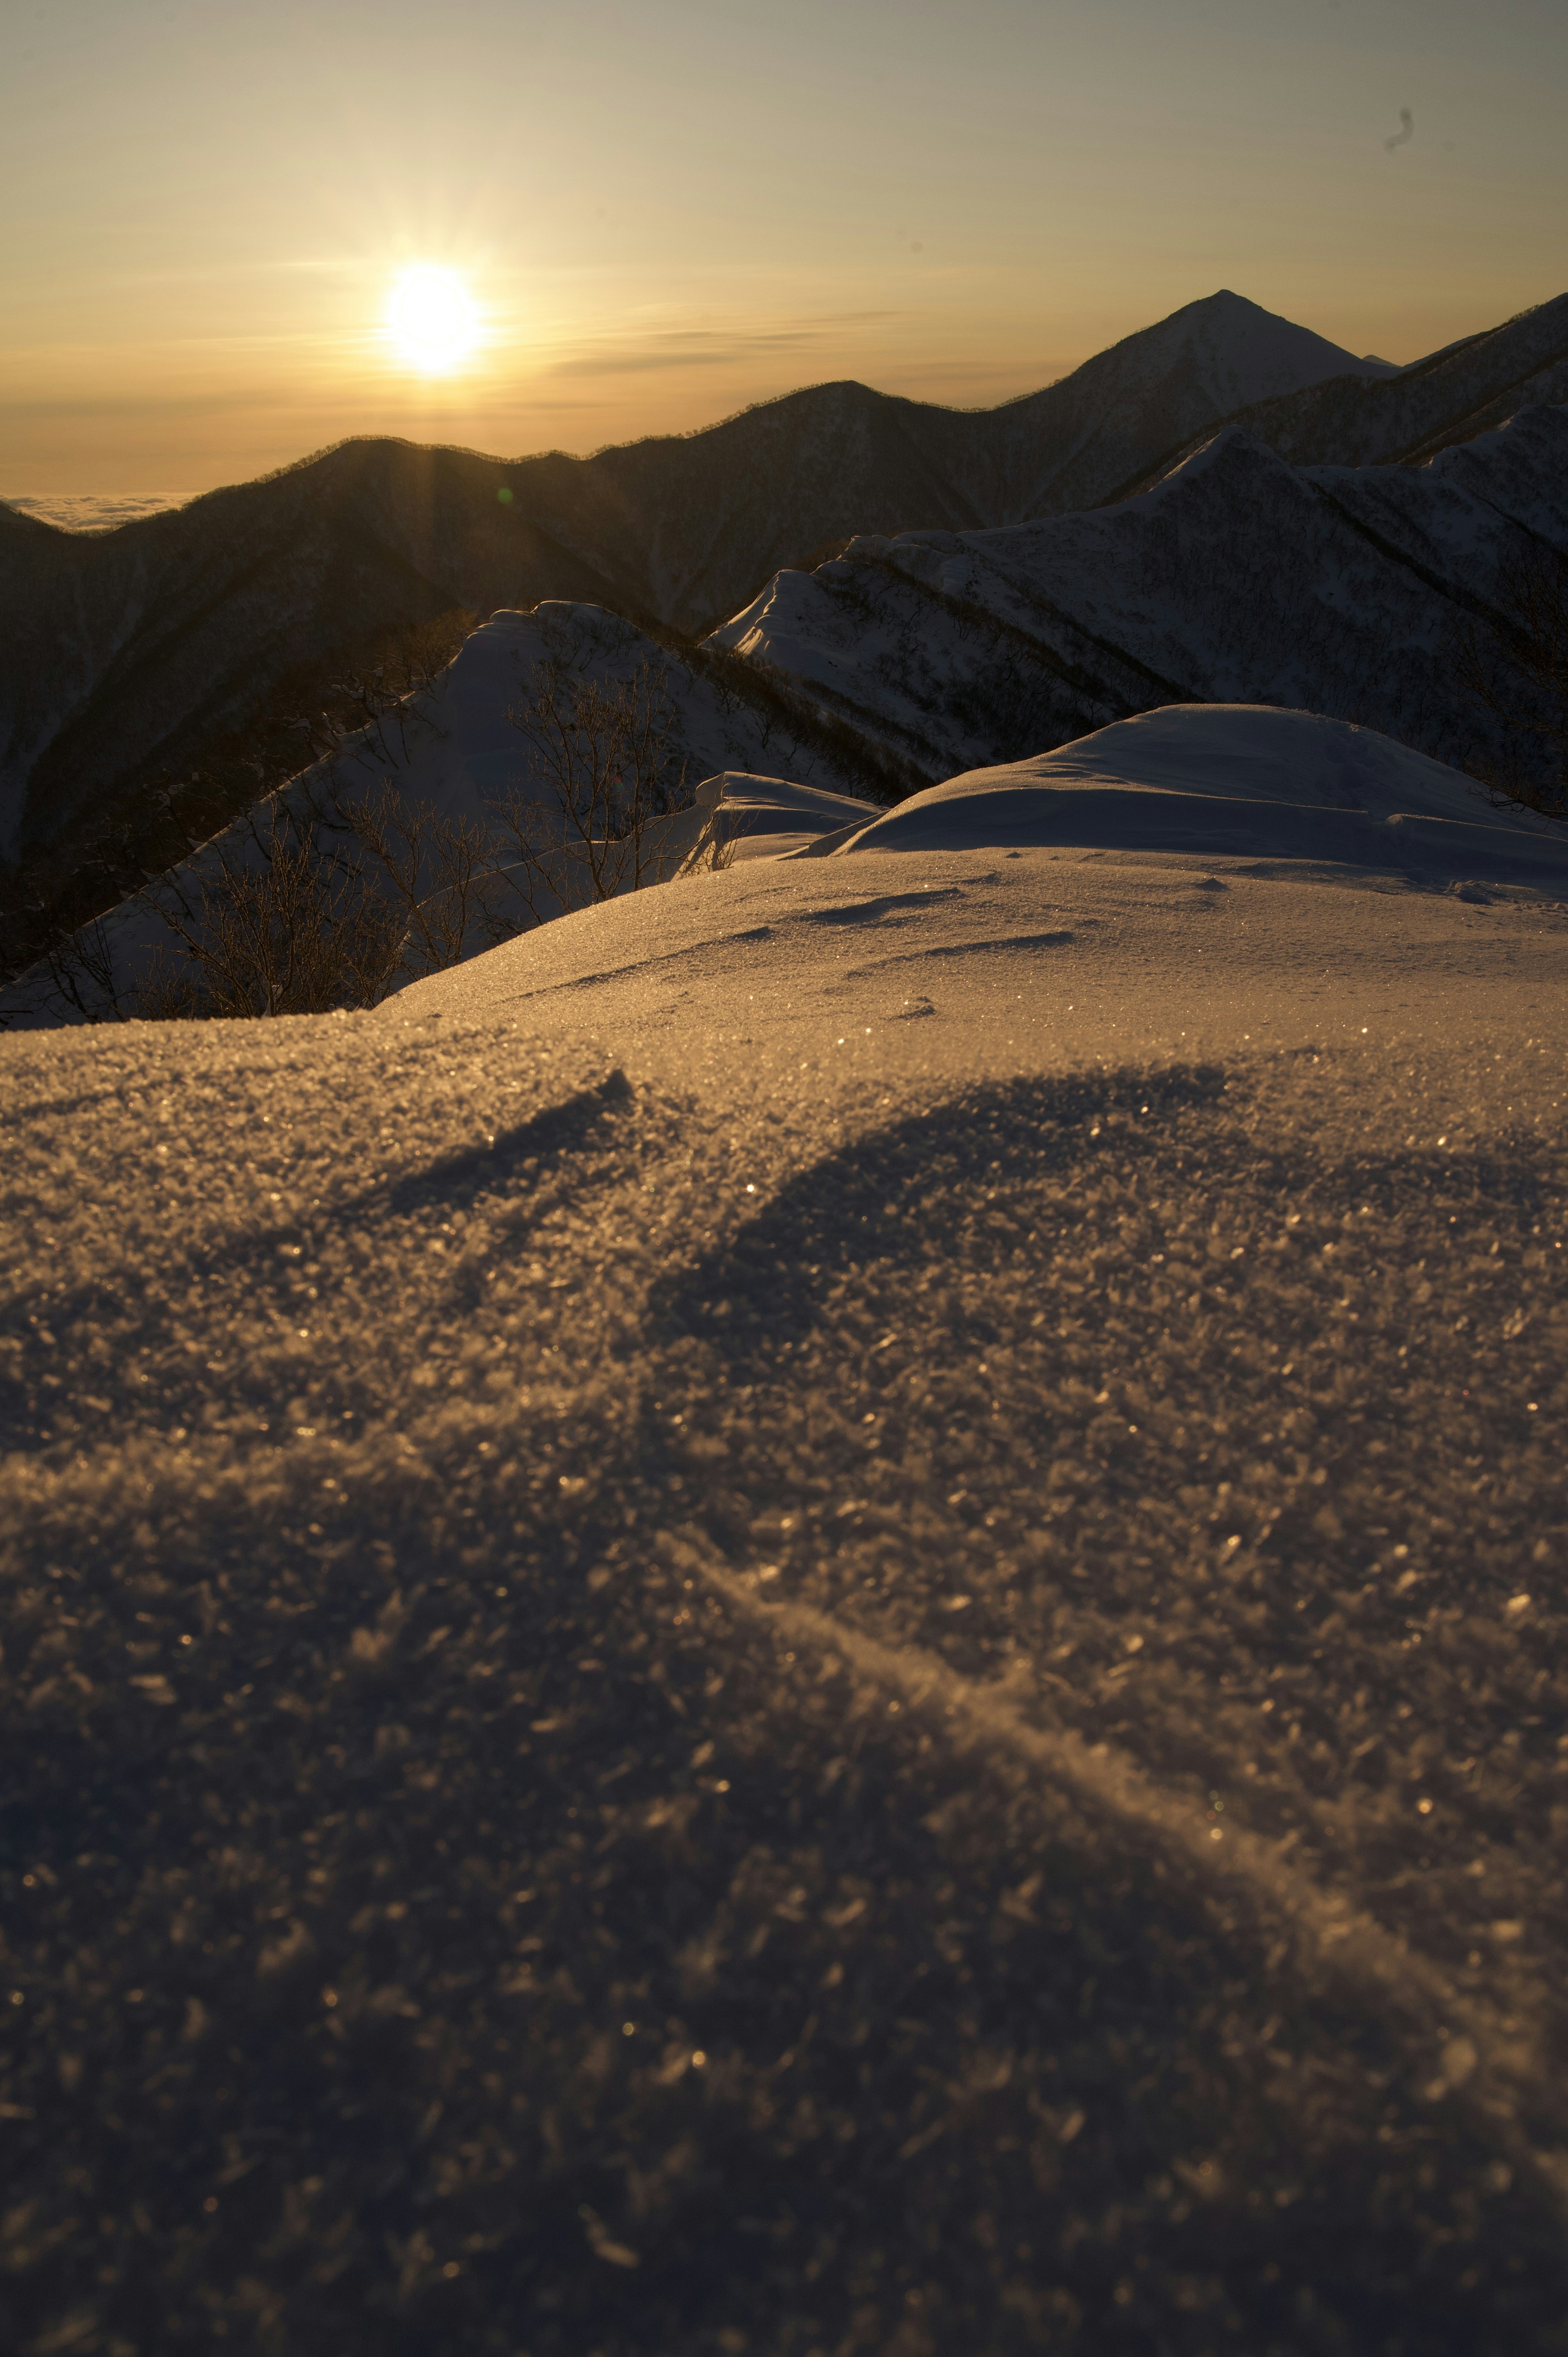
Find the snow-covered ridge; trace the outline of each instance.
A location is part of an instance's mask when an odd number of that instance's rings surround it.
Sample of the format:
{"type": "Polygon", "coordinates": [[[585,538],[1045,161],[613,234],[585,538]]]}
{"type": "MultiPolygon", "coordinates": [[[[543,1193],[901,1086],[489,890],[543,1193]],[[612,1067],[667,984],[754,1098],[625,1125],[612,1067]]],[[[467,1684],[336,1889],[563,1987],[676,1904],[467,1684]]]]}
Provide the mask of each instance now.
{"type": "Polygon", "coordinates": [[[1498,758],[1494,719],[1465,699],[1453,662],[1456,637],[1478,629],[1502,665],[1511,661],[1504,607],[1510,571],[1545,551],[1568,551],[1568,409],[1546,405],[1418,468],[1296,468],[1240,427],[1226,427],[1148,492],[1118,505],[991,531],[863,535],[814,573],[782,572],[714,637],[736,652],[779,667],[935,777],[1033,754],[1155,703],[1264,702],[1359,722],[1461,768],[1498,758]]]}
{"type": "Polygon", "coordinates": [[[357,651],[458,608],[483,614],[547,599],[596,603],[697,632],[735,610],[771,573],[860,533],[920,524],[969,530],[1093,503],[1236,406],[1339,375],[1371,383],[1369,363],[1224,291],[1187,306],[1042,391],[988,412],[954,412],[843,382],[802,390],[693,436],[659,437],[578,460],[558,453],[515,459],[361,438],[260,482],[227,489],[101,533],[53,531],[32,517],[0,511],[0,857],[47,841],[81,811],[152,775],[200,766],[235,736],[254,729],[315,665],[351,665],[357,651]]]}
{"type": "MultiPolygon", "coordinates": [[[[818,726],[810,705],[786,689],[757,680],[720,657],[682,659],[603,609],[546,603],[531,613],[499,611],[469,636],[429,691],[405,700],[193,853],[164,877],[85,928],[57,959],[30,969],[0,993],[0,1028],[48,1025],[81,1015],[133,1014],[149,975],[180,950],[158,904],[191,910],[225,874],[256,872],[266,864],[273,824],[285,821],[359,861],[340,810],[389,785],[404,806],[493,838],[483,865],[506,872],[504,809],[510,795],[534,800],[548,791],[510,714],[525,702],[538,667],[553,659],[602,684],[628,683],[645,673],[659,682],[673,714],[677,811],[647,830],[652,875],[669,877],[700,849],[725,861],[797,847],[876,813],[852,736],[818,726]]],[[[532,911],[503,898],[509,921],[534,922],[532,911]]],[[[494,937],[476,930],[472,949],[494,937]]]]}

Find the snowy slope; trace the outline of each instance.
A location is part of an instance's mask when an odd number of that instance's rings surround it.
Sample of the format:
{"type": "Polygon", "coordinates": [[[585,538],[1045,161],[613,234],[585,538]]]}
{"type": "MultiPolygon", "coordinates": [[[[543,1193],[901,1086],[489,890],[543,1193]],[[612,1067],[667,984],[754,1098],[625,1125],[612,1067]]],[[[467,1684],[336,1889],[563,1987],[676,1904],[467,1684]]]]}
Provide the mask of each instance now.
{"type": "Polygon", "coordinates": [[[1555,2357],[1568,2305],[1562,1736],[1568,1709],[1563,1440],[1568,1401],[1568,930],[1552,911],[1162,856],[1037,850],[761,860],[565,919],[360,1017],[153,1026],[0,1039],[7,1193],[0,1236],[0,1882],[6,1899],[3,2339],[16,2349],[603,2357],[1033,2355],[1555,2357]]]}
{"type": "Polygon", "coordinates": [[[1208,427],[1271,396],[1297,394],[1327,380],[1370,382],[1392,372],[1387,364],[1356,358],[1337,346],[1224,289],[1099,354],[1061,382],[1000,413],[1013,431],[1005,444],[997,435],[973,450],[967,481],[986,522],[1003,523],[1090,507],[1113,495],[1145,464],[1142,452],[1168,453],[1200,424],[1208,427]]]}
{"type": "Polygon", "coordinates": [[[1568,550],[1568,409],[1546,406],[1419,468],[1295,468],[1238,427],[1226,428],[1149,492],[1114,506],[992,532],[865,536],[815,573],[785,572],[715,636],[717,642],[793,674],[865,731],[903,750],[933,776],[1033,754],[1145,705],[1201,700],[1275,703],[1360,722],[1461,767],[1495,752],[1488,716],[1466,707],[1454,677],[1454,638],[1472,622],[1495,627],[1499,582],[1510,565],[1541,548],[1568,550]]]}
{"type": "MultiPolygon", "coordinates": [[[[1340,377],[1262,400],[1239,411],[1233,421],[1295,464],[1362,466],[1415,462],[1500,426],[1524,407],[1568,402],[1568,296],[1567,293],[1527,310],[1491,331],[1467,338],[1378,380],[1340,377]]],[[[1176,464],[1198,446],[1197,437],[1171,450],[1164,463],[1176,464]]],[[[1146,487],[1130,476],[1122,493],[1146,487]]]]}
{"type": "MultiPolygon", "coordinates": [[[[387,1015],[473,1019],[527,1010],[531,1024],[601,1027],[638,1039],[724,1036],[779,1046],[835,1025],[840,1003],[882,1022],[940,1009],[968,1034],[967,1056],[994,1054],[997,1006],[1007,1044],[1079,1036],[1117,1006],[1124,946],[1136,941],[1139,993],[1166,1011],[1177,1035],[1197,1039],[1242,975],[1253,1036],[1312,1022],[1326,956],[1355,976],[1359,1005],[1385,1024],[1463,1016],[1465,992],[1494,990],[1528,958],[1544,980],[1568,953],[1568,836],[1544,824],[1501,823],[1470,780],[1373,733],[1312,715],[1233,707],[1176,707],[1138,716],[1035,761],[966,773],[804,848],[580,911],[398,994],[387,1015]]],[[[736,780],[736,804],[762,782],[736,780]]]]}
{"type": "MultiPolygon", "coordinates": [[[[671,873],[697,845],[720,788],[695,800],[702,780],[742,777],[749,808],[727,817],[719,835],[731,855],[765,830],[795,845],[877,810],[866,784],[886,797],[910,779],[886,771],[843,730],[831,735],[790,692],[713,652],[681,657],[603,609],[543,603],[531,614],[499,612],[468,637],[430,692],[409,699],[193,854],[153,885],[86,928],[64,961],[31,968],[0,993],[0,1025],[27,1027],[76,1017],[73,989],[96,1015],[134,1011],[137,991],[178,947],[156,902],[189,909],[225,871],[259,869],[274,813],[290,813],[348,857],[359,858],[337,812],[389,783],[406,805],[489,834],[495,842],[486,866],[507,867],[500,809],[513,791],[536,798],[546,790],[509,714],[525,701],[537,666],[553,659],[601,683],[629,683],[644,670],[664,683],[675,716],[673,762],[685,775],[676,798],[691,807],[655,830],[661,873],[671,873]],[[789,780],[768,775],[779,763],[789,765],[789,780]]],[[[532,922],[528,909],[503,892],[496,909],[504,924],[532,922]]],[[[472,948],[494,936],[475,932],[472,948]]]]}

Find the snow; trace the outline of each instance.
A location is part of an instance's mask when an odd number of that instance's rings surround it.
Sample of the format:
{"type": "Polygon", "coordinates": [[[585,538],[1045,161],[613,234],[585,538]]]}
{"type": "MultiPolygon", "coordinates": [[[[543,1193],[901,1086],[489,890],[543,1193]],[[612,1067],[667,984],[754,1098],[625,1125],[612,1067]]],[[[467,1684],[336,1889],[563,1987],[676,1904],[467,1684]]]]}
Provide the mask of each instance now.
{"type": "MultiPolygon", "coordinates": [[[[1351,863],[1244,861],[1089,845],[757,858],[567,917],[360,1017],[60,1030],[0,1039],[6,1138],[0,1696],[5,1775],[7,2330],[17,2347],[268,2346],[572,2353],[1298,2349],[1550,2350],[1564,2312],[1562,1812],[1568,918],[1522,887],[1472,902],[1351,863]]],[[[1175,716],[1078,753],[1079,802],[1103,767],[1200,793],[1175,716]]]]}
{"type": "MultiPolygon", "coordinates": [[[[468,640],[435,690],[284,790],[292,803],[390,775],[409,799],[476,822],[528,773],[508,716],[534,662],[555,651],[583,677],[624,681],[646,666],[668,685],[690,781],[739,774],[777,778],[853,802],[1036,757],[1149,706],[1267,704],[1358,726],[1468,772],[1507,763],[1494,721],[1455,689],[1455,634],[1466,616],[1505,595],[1509,568],[1533,549],[1568,546],[1568,410],[1538,405],[1421,466],[1294,468],[1251,436],[1227,426],[1150,490],[1118,505],[987,531],[864,534],[815,573],[786,570],[699,649],[685,654],[593,606],[544,602],[532,615],[501,610],[468,640]]],[[[1481,877],[1503,874],[1513,849],[1497,830],[1532,831],[1529,814],[1426,810],[1411,786],[1413,811],[1396,866],[1474,865],[1481,877]],[[1488,837],[1451,834],[1474,823],[1488,837]]],[[[161,933],[134,904],[105,920],[117,990],[126,1004],[161,933]]],[[[10,1023],[60,1020],[59,995],[37,971],[0,994],[0,1017],[10,1023]]],[[[735,854],[757,857],[763,830],[795,834],[804,854],[816,823],[788,828],[756,804],[735,854]]],[[[187,882],[245,851],[245,822],[197,856],[187,882]]],[[[1318,850],[1337,858],[1386,855],[1342,825],[1318,850]]],[[[1278,822],[1273,847],[1305,856],[1313,830],[1278,822]]]]}
{"type": "Polygon", "coordinates": [[[1497,597],[1509,569],[1542,545],[1568,548],[1568,409],[1534,405],[1500,428],[1419,467],[1295,468],[1237,426],[1225,427],[1146,492],[1114,505],[990,530],[864,534],[815,573],[783,571],[714,635],[716,644],[793,675],[865,733],[916,760],[933,780],[1033,753],[1144,705],[1188,702],[1263,702],[1354,720],[1461,767],[1496,756],[1487,715],[1467,707],[1454,681],[1454,638],[1465,617],[1497,597]]]}
{"type": "Polygon", "coordinates": [[[1103,1032],[1175,1053],[1225,1032],[1240,998],[1253,1039],[1310,1044],[1337,1002],[1336,967],[1356,976],[1347,1027],[1442,1019],[1464,1032],[1477,995],[1498,994],[1516,1012],[1533,1004],[1531,973],[1554,988],[1568,930],[1564,900],[1524,886],[1462,881],[1458,889],[1419,888],[1397,872],[1336,862],[1074,846],[976,850],[857,850],[852,858],[760,859],[580,911],[400,992],[383,1009],[387,1020],[437,1015],[457,1021],[522,1017],[557,1036],[633,1038],[663,1055],[718,1035],[768,1054],[929,1060],[934,1049],[885,1030],[916,1013],[952,1026],[954,1069],[1004,1069],[1068,1045],[1081,1052],[1103,1032]],[[1151,1006],[1181,1006],[1181,1022],[1147,1028],[1151,1006]]]}
{"type": "Polygon", "coordinates": [[[836,852],[953,850],[1053,843],[1310,857],[1382,866],[1466,868],[1568,889],[1568,835],[1524,810],[1497,813],[1475,780],[1369,729],[1320,715],[1248,705],[1179,705],[1136,716],[1032,760],[969,771],[909,798],[833,847],[836,852]]]}
{"type": "Polygon", "coordinates": [[[1197,375],[1214,417],[1219,418],[1241,406],[1344,375],[1376,377],[1398,372],[1390,364],[1369,356],[1359,358],[1327,339],[1226,289],[1186,307],[1151,329],[1142,331],[1138,340],[1147,374],[1154,375],[1179,356],[1187,370],[1197,375]]]}
{"type": "MultiPolygon", "coordinates": [[[[194,905],[223,869],[253,867],[263,856],[259,839],[272,811],[294,812],[303,822],[390,783],[406,803],[488,832],[510,794],[548,794],[509,715],[525,699],[535,665],[555,657],[578,677],[628,683],[644,669],[665,686],[673,716],[675,743],[693,791],[692,805],[654,827],[666,873],[695,850],[718,791],[730,795],[732,813],[721,830],[726,857],[749,858],[766,835],[769,852],[806,845],[825,832],[875,813],[878,805],[841,791],[846,780],[832,744],[797,732],[791,711],[808,729],[814,715],[782,699],[751,705],[711,668],[690,665],[634,626],[595,607],[545,602],[529,614],[502,608],[469,635],[428,693],[406,699],[206,845],[161,879],[159,890],[194,905]],[[769,750],[791,762],[790,780],[757,775],[769,750]]],[[[148,899],[136,895],[89,929],[95,960],[106,959],[115,1003],[134,1008],[136,987],[169,952],[171,934],[148,899]]],[[[39,965],[0,991],[0,1025],[30,1029],[76,1019],[47,967],[39,965]]]]}
{"type": "Polygon", "coordinates": [[[779,856],[822,843],[880,815],[877,804],[781,780],[730,771],[705,781],[696,790],[698,805],[721,814],[715,834],[725,864],[779,856]]]}

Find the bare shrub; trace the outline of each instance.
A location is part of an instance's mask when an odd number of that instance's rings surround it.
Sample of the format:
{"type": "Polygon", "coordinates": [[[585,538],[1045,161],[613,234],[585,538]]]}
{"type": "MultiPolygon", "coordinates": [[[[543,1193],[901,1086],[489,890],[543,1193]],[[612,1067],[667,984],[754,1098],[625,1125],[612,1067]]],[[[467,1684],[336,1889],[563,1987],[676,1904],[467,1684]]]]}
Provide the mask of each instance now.
{"type": "Polygon", "coordinates": [[[402,917],[398,972],[403,979],[446,970],[472,953],[476,927],[487,941],[496,938],[495,906],[499,896],[493,869],[494,840],[481,824],[444,815],[428,803],[411,803],[384,778],[376,790],[338,802],[337,811],[362,850],[377,863],[384,893],[402,917]]]}
{"type": "MultiPolygon", "coordinates": [[[[38,964],[81,967],[73,937],[156,877],[163,876],[318,759],[340,753],[358,730],[371,731],[364,752],[375,768],[395,767],[412,713],[399,713],[403,699],[426,694],[478,620],[472,609],[457,608],[374,639],[345,642],[280,674],[255,705],[238,716],[194,719],[178,732],[177,767],[150,762],[126,783],[87,799],[73,823],[9,872],[0,866],[0,984],[38,964]]],[[[99,995],[89,988],[88,1008],[100,1005],[99,995]]]]}
{"type": "Polygon", "coordinates": [[[591,904],[662,879],[669,866],[656,823],[686,804],[686,767],[679,759],[678,711],[662,673],[644,663],[628,682],[604,681],[582,674],[566,656],[552,654],[530,669],[526,696],[507,714],[526,744],[542,793],[516,790],[494,802],[501,877],[537,923],[566,909],[591,904]]]}
{"type": "Polygon", "coordinates": [[[93,1023],[124,1018],[115,994],[113,950],[102,920],[97,920],[50,943],[42,961],[50,988],[61,1006],[82,1019],[93,1023]]]}
{"type": "Polygon", "coordinates": [[[733,865],[740,835],[725,829],[725,813],[721,803],[716,802],[708,813],[697,840],[675,867],[673,873],[682,878],[724,872],[733,865]]]}
{"type": "Polygon", "coordinates": [[[478,616],[470,609],[457,608],[387,639],[368,660],[349,665],[327,682],[324,701],[317,711],[294,719],[289,727],[304,737],[311,758],[328,760],[339,753],[349,737],[363,731],[368,736],[370,758],[395,767],[407,762],[410,729],[418,698],[429,692],[477,623],[478,616]]]}
{"type": "Polygon", "coordinates": [[[373,1006],[390,986],[399,963],[403,930],[394,905],[370,883],[361,866],[324,848],[315,824],[275,804],[267,819],[250,827],[252,858],[220,854],[217,873],[177,884],[167,879],[144,895],[184,952],[184,959],[156,958],[137,997],[138,1010],[151,1017],[261,1017],[328,1011],[341,1006],[373,1006]]]}

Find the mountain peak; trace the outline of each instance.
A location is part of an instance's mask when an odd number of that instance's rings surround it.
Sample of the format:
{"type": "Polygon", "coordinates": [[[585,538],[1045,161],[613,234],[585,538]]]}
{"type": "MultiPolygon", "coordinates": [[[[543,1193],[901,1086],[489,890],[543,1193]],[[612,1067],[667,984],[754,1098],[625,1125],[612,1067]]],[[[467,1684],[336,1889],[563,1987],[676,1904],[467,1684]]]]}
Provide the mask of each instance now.
{"type": "Polygon", "coordinates": [[[1364,358],[1225,287],[1189,305],[1128,343],[1147,342],[1155,351],[1175,343],[1189,349],[1199,364],[1218,416],[1280,393],[1294,392],[1338,375],[1375,376],[1392,372],[1388,363],[1364,358]]]}

